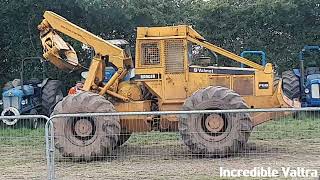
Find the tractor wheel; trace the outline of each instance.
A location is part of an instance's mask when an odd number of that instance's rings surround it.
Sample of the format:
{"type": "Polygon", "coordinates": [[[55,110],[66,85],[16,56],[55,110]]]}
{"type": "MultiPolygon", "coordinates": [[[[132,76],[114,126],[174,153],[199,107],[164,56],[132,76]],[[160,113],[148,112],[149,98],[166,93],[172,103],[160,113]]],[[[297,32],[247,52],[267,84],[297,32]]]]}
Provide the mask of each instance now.
{"type": "Polygon", "coordinates": [[[286,95],[289,99],[293,100],[295,98],[299,98],[300,96],[300,85],[299,78],[292,72],[294,71],[284,71],[282,74],[282,86],[284,95],[286,95]]]}
{"type": "Polygon", "coordinates": [[[62,85],[61,81],[57,80],[48,80],[44,87],[42,89],[41,102],[42,106],[42,110],[45,116],[50,116],[51,113],[54,107],[57,103],[63,99],[62,86],[62,85]]]}
{"type": "MultiPolygon", "coordinates": [[[[92,116],[90,117],[79,117],[75,118],[69,117],[54,118],[53,120],[55,132],[55,146],[64,157],[70,157],[72,160],[79,161],[83,160],[88,161],[102,158],[111,153],[112,150],[116,147],[120,132],[119,116],[92,116]]],[[[83,113],[116,112],[115,107],[107,100],[104,97],[94,93],[88,92],[82,92],[77,94],[68,96],[58,103],[54,109],[52,115],[71,113],[83,113]]]]}
{"type": "MultiPolygon", "coordinates": [[[[17,119],[1,119],[0,122],[1,120],[1,125],[2,127],[11,128],[17,128],[24,125],[25,124],[25,120],[16,118],[17,119]]],[[[17,116],[21,115],[18,109],[17,109],[13,107],[7,107],[9,108],[5,108],[1,113],[1,116],[17,116]]]]}
{"type": "Polygon", "coordinates": [[[127,140],[128,142],[128,140],[131,136],[132,133],[127,131],[126,129],[122,129],[120,135],[119,134],[119,139],[117,143],[117,146],[122,146],[127,140]]]}
{"type": "MultiPolygon", "coordinates": [[[[184,142],[194,154],[201,154],[207,156],[216,156],[223,157],[239,151],[247,142],[252,129],[252,124],[250,116],[248,113],[215,113],[211,114],[201,114],[179,115],[179,130],[184,142]]],[[[183,110],[214,110],[237,109],[244,109],[248,108],[242,97],[234,91],[224,87],[216,86],[218,87],[208,87],[197,91],[184,102],[183,110]]]]}

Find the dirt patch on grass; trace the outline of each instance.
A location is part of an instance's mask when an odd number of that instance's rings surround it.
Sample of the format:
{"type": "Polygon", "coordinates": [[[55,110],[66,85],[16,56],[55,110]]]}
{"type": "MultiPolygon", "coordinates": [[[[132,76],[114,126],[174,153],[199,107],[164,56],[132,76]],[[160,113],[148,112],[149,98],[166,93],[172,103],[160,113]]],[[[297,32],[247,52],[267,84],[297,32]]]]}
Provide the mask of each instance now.
{"type": "Polygon", "coordinates": [[[57,174],[60,179],[151,179],[210,179],[219,177],[219,168],[222,167],[225,169],[252,169],[255,167],[269,167],[280,170],[283,167],[302,167],[320,170],[320,144],[316,144],[301,143],[299,147],[293,147],[292,142],[271,142],[257,141],[254,143],[250,143],[244,151],[226,158],[209,158],[193,155],[191,154],[184,145],[178,143],[174,144],[167,144],[163,146],[159,144],[152,146],[142,147],[128,144],[117,150],[116,158],[110,158],[104,161],[84,163],[74,163],[64,159],[60,159],[57,168],[57,174]]]}
{"type": "MultiPolygon", "coordinates": [[[[320,173],[320,129],[319,121],[315,119],[291,120],[281,122],[277,122],[267,123],[256,128],[252,133],[248,144],[243,151],[226,158],[212,158],[191,154],[188,149],[183,143],[179,133],[163,133],[157,132],[133,134],[127,143],[115,150],[112,156],[108,157],[101,161],[85,162],[73,162],[62,157],[56,151],[55,166],[57,179],[73,179],[77,180],[88,179],[215,179],[219,178],[219,168],[230,169],[252,169],[255,167],[271,168],[280,170],[283,167],[302,167],[310,169],[316,169],[320,173]]],[[[21,131],[13,130],[5,130],[0,133],[0,179],[46,179],[47,173],[45,150],[44,131],[42,130],[33,131],[25,130],[21,131]]]]}
{"type": "MultiPolygon", "coordinates": [[[[73,162],[68,159],[64,159],[57,152],[56,157],[56,175],[58,179],[158,179],[210,179],[219,177],[219,168],[222,167],[226,169],[251,169],[255,167],[271,167],[278,170],[282,167],[302,167],[320,170],[320,139],[290,140],[264,140],[252,139],[242,152],[226,158],[210,158],[194,155],[189,152],[187,148],[175,134],[169,137],[157,137],[148,141],[135,141],[143,137],[133,137],[133,139],[115,151],[113,155],[101,161],[87,162],[73,162]],[[162,138],[167,140],[161,141],[162,138]]],[[[0,155],[0,179],[46,179],[46,163],[43,143],[38,146],[19,146],[13,147],[9,145],[0,147],[1,154],[0,155]]]]}

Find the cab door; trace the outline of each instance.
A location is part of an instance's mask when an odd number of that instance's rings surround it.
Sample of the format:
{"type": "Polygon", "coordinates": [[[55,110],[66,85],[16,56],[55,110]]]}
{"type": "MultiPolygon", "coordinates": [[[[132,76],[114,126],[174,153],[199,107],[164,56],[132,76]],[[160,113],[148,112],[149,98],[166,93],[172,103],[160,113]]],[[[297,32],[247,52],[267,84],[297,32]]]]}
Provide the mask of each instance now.
{"type": "Polygon", "coordinates": [[[164,40],[164,57],[165,61],[164,78],[164,96],[166,100],[175,100],[184,99],[187,97],[186,86],[186,77],[184,69],[185,69],[185,51],[184,40],[180,39],[172,39],[168,40],[164,40]]]}

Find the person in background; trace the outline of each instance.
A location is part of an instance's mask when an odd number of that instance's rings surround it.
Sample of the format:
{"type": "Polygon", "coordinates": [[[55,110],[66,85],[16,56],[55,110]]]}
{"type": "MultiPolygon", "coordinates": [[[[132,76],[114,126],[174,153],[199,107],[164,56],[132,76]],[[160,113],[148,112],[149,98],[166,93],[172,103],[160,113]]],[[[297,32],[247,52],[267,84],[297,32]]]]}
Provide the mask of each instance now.
{"type": "Polygon", "coordinates": [[[84,83],[81,81],[77,81],[76,85],[74,87],[70,88],[68,94],[76,94],[82,91],[81,89],[83,88],[84,83]]]}

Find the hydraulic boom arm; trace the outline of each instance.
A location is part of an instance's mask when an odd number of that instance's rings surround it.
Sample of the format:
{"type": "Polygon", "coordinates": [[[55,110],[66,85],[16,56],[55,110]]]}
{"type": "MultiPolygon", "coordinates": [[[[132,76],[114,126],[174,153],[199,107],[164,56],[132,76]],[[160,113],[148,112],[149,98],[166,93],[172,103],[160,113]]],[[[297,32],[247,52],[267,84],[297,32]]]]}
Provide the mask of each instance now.
{"type": "Polygon", "coordinates": [[[255,69],[262,70],[262,71],[266,68],[262,66],[245,58],[239,56],[226,50],[222,48],[212,44],[206,41],[201,41],[197,39],[191,37],[187,37],[188,40],[192,42],[202,46],[212,51],[222,55],[231,59],[235,61],[239,62],[255,69]]]}
{"type": "Polygon", "coordinates": [[[93,88],[100,91],[100,95],[108,92],[108,88],[118,79],[115,77],[123,77],[122,72],[126,72],[125,69],[133,67],[131,56],[126,54],[124,50],[117,46],[105,40],[70,22],[64,18],[50,11],[46,11],[44,14],[44,19],[38,27],[40,31],[40,37],[44,50],[44,58],[51,62],[59,68],[65,70],[73,70],[79,68],[78,60],[75,52],[72,47],[61,38],[57,33],[58,32],[62,33],[94,49],[95,55],[92,60],[83,90],[88,91],[93,88]],[[117,67],[118,71],[114,76],[113,81],[105,85],[101,83],[104,80],[105,68],[107,61],[117,67]]]}

